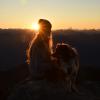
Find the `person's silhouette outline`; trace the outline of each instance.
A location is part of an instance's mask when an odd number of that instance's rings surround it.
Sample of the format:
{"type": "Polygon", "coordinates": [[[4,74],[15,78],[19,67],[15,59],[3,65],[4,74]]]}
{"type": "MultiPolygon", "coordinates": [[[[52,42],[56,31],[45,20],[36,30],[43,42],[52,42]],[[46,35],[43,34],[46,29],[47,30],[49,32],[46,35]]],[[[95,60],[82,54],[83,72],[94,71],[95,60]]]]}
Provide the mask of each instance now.
{"type": "Polygon", "coordinates": [[[42,77],[44,73],[50,66],[51,59],[52,47],[52,35],[51,30],[52,26],[50,22],[49,21],[44,19],[40,19],[38,23],[40,26],[39,33],[37,34],[36,35],[33,40],[32,40],[29,48],[27,54],[28,59],[27,59],[29,66],[30,72],[33,77],[35,76],[38,77],[36,76],[42,77]]]}

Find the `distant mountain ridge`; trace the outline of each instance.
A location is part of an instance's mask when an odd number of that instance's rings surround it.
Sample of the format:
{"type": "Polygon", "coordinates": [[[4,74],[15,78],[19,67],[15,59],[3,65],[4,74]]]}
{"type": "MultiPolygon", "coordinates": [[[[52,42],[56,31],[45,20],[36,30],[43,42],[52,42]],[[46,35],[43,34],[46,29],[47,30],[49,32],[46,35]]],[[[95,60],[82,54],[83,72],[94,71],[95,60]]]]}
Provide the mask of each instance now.
{"type": "MultiPolygon", "coordinates": [[[[99,64],[100,58],[100,30],[72,30],[68,29],[70,30],[61,30],[53,31],[54,46],[56,43],[61,42],[68,43],[75,47],[78,51],[80,55],[80,58],[81,66],[98,66],[96,67],[100,66],[100,62],[99,64]]],[[[3,30],[5,29],[0,29],[0,70],[7,70],[11,68],[13,68],[21,64],[25,63],[26,57],[25,52],[27,48],[29,43],[34,35],[34,31],[30,30],[13,29],[9,29],[3,30]]]]}

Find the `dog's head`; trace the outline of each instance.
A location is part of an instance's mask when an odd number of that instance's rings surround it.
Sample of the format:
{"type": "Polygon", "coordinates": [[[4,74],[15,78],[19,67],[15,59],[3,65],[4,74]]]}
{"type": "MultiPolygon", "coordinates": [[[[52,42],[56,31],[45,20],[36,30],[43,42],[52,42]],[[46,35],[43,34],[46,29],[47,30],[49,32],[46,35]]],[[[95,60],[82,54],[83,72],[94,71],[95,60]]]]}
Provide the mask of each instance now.
{"type": "Polygon", "coordinates": [[[65,62],[69,60],[70,59],[75,56],[75,52],[74,54],[72,47],[68,44],[63,44],[65,43],[60,44],[60,42],[58,45],[57,43],[56,49],[53,55],[53,57],[55,57],[59,59],[63,59],[64,62],[65,60],[65,62]]]}

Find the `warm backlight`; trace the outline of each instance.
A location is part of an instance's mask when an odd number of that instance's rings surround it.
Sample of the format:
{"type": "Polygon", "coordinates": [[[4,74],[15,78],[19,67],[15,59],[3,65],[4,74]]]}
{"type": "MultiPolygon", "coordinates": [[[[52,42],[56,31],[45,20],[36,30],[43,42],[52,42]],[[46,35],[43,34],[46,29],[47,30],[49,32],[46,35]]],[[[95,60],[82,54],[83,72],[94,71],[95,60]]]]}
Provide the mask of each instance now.
{"type": "Polygon", "coordinates": [[[40,30],[38,29],[40,28],[38,23],[33,23],[32,25],[32,29],[36,31],[40,30]]]}

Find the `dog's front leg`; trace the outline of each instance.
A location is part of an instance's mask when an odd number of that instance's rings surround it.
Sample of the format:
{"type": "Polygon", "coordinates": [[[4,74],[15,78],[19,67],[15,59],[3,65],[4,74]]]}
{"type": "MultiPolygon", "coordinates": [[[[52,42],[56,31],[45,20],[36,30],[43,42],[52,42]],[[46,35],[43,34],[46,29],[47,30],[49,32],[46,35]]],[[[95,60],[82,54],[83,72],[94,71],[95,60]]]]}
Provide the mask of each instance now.
{"type": "Polygon", "coordinates": [[[67,77],[66,80],[66,86],[67,92],[72,92],[72,83],[70,77],[67,77]]]}

